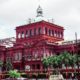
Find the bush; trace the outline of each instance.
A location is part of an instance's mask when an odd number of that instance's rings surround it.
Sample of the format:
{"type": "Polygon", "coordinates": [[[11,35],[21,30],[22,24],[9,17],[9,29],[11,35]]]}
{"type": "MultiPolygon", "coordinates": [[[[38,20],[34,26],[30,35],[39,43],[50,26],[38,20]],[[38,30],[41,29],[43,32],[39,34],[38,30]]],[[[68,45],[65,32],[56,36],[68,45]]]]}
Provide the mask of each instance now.
{"type": "Polygon", "coordinates": [[[9,76],[12,78],[20,78],[21,74],[18,72],[16,71],[18,70],[10,70],[9,72],[9,76]]]}

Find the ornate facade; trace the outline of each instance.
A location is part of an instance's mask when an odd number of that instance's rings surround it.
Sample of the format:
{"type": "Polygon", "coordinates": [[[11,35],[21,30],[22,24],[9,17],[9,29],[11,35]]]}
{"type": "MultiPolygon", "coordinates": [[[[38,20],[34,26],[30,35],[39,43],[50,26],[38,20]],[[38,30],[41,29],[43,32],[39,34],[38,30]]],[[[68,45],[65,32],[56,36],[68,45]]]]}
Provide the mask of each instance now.
{"type": "MultiPolygon", "coordinates": [[[[31,22],[31,19],[28,24],[16,27],[16,37],[15,41],[9,40],[8,41],[13,43],[13,46],[12,47],[8,47],[2,46],[2,45],[1,43],[0,50],[0,60],[2,60],[4,62],[8,60],[11,60],[11,62],[13,66],[14,69],[23,70],[27,72],[40,71],[40,72],[44,71],[44,68],[42,63],[42,59],[45,57],[51,56],[57,54],[57,55],[64,51],[67,51],[71,53],[75,53],[77,52],[76,50],[80,51],[80,47],[77,47],[75,41],[71,41],[70,43],[70,41],[63,43],[64,39],[64,29],[63,27],[47,21],[43,18],[43,13],[41,8],[39,5],[39,8],[37,10],[37,15],[35,20],[33,21],[35,22],[31,22]],[[59,44],[59,42],[62,42],[62,44],[59,44]],[[77,48],[79,49],[76,49],[77,48]]],[[[7,41],[5,40],[7,45],[9,45],[7,41]]]]}

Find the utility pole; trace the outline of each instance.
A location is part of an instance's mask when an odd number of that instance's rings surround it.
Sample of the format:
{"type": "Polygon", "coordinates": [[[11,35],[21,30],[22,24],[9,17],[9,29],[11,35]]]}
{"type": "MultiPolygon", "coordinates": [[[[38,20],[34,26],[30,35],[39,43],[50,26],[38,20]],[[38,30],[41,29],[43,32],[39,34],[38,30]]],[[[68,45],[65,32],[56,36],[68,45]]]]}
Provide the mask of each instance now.
{"type": "Polygon", "coordinates": [[[77,33],[75,31],[75,40],[76,50],[76,54],[78,54],[78,50],[77,47],[78,49],[77,42],[77,33]]]}
{"type": "Polygon", "coordinates": [[[75,31],[75,37],[76,41],[75,39],[76,43],[75,41],[76,46],[76,50],[77,58],[77,64],[78,76],[79,74],[79,69],[78,58],[79,54],[78,49],[78,44],[77,37],[77,33],[75,31]]]}

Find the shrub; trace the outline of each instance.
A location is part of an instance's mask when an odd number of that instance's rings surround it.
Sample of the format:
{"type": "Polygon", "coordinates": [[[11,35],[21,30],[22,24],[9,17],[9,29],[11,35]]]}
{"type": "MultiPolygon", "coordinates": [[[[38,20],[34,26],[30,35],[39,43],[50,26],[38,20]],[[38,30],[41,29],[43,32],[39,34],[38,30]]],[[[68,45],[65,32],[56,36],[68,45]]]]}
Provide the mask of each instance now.
{"type": "Polygon", "coordinates": [[[20,78],[21,74],[16,70],[10,70],[9,72],[9,76],[12,78],[20,78]]]}

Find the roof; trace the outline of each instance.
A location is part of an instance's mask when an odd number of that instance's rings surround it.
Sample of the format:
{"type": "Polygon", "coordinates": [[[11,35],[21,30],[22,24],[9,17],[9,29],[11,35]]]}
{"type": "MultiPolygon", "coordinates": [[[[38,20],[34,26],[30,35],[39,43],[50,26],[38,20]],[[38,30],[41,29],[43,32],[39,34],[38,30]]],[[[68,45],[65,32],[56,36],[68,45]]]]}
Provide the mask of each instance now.
{"type": "Polygon", "coordinates": [[[26,27],[34,26],[38,24],[42,24],[40,23],[45,24],[51,26],[53,26],[57,28],[60,28],[64,30],[65,29],[61,26],[55,24],[47,21],[45,20],[41,20],[41,18],[35,19],[38,20],[33,23],[28,24],[15,27],[17,28],[15,29],[21,29],[19,28],[23,29],[21,28],[26,27]]]}
{"type": "Polygon", "coordinates": [[[0,41],[0,45],[3,46],[9,47],[13,46],[14,42],[15,44],[16,39],[13,37],[9,38],[1,39],[0,41]]]}

